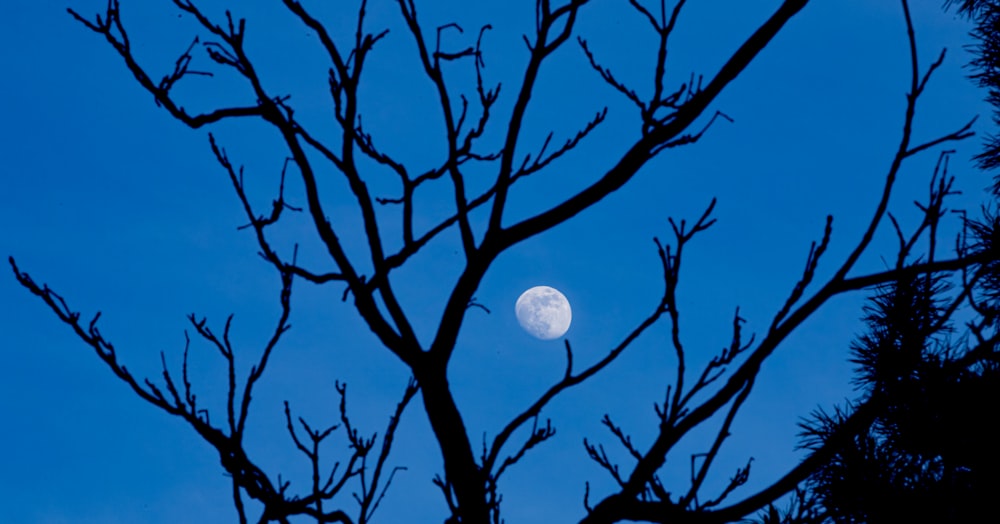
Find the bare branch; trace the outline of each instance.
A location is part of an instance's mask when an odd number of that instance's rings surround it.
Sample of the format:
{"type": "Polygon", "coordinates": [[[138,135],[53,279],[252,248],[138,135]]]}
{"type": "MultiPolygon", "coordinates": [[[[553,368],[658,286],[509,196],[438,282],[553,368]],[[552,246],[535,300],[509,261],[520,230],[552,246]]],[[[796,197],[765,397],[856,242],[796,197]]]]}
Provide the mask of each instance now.
{"type": "MultiPolygon", "coordinates": [[[[506,186],[501,184],[494,202],[494,211],[491,217],[490,230],[495,232],[496,251],[499,251],[561,223],[597,202],[629,181],[642,166],[652,157],[654,150],[680,136],[707,108],[715,98],[764,48],[788,21],[805,6],[808,0],[785,0],[775,12],[731,57],[706,87],[686,102],[673,119],[642,138],[631,147],[614,166],[595,182],[572,197],[539,214],[499,231],[499,211],[506,199],[506,186]]],[[[507,147],[513,146],[512,139],[507,142],[507,147]]]]}
{"type": "Polygon", "coordinates": [[[98,15],[92,23],[71,8],[66,9],[70,15],[94,32],[102,35],[123,59],[129,70],[140,84],[153,95],[157,104],[163,106],[171,115],[192,128],[197,128],[229,118],[253,116],[265,117],[265,110],[263,105],[241,107],[221,108],[206,113],[191,115],[171,98],[170,90],[180,79],[189,74],[211,76],[205,72],[188,71],[192,49],[198,39],[177,59],[174,71],[166,76],[158,83],[153,81],[132,55],[130,42],[121,20],[118,0],[109,0],[104,18],[98,15]]]}

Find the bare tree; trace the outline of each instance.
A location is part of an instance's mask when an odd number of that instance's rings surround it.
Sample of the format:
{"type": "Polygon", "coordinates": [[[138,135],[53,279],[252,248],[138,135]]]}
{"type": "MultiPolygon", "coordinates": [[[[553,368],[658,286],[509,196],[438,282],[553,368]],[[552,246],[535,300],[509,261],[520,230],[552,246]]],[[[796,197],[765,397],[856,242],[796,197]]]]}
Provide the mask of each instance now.
{"type": "Polygon", "coordinates": [[[901,134],[878,203],[855,245],[827,281],[813,281],[833,233],[832,216],[809,250],[800,276],[761,337],[745,336],[739,311],[731,317],[731,343],[702,369],[688,370],[677,295],[682,258],[692,238],[714,225],[714,202],[693,222],[670,220],[672,239],[658,244],[663,290],[658,305],[598,361],[579,363],[568,341],[563,376],[476,449],[448,380],[459,331],[485,275],[505,250],[568,221],[629,182],[650,160],[669,149],[697,142],[724,114],[712,108],[717,98],[809,2],[786,0],[732,53],[716,74],[671,85],[666,71],[669,43],[686,5],[685,0],[648,6],[633,0],[622,8],[637,10],[657,39],[651,89],[637,89],[618,78],[597,49],[574,32],[579,14],[588,8],[588,0],[536,1],[534,32],[524,38],[529,60],[512,92],[512,108],[504,121],[495,113],[501,85],[488,83],[484,70],[484,37],[491,26],[480,27],[459,50],[442,47],[441,34],[458,26],[426,27],[419,20],[415,0],[397,0],[398,12],[413,42],[415,59],[435,90],[444,125],[445,156],[434,168],[418,172],[381,148],[362,124],[359,106],[364,66],[386,32],[365,27],[367,1],[360,0],[351,37],[340,38],[298,0],[282,0],[283,6],[314,34],[328,58],[330,94],[337,131],[331,136],[312,129],[299,117],[289,96],[268,90],[247,46],[247,22],[229,13],[216,18],[190,0],[172,0],[178,10],[198,21],[200,33],[160,80],[137,57],[117,0],[95,17],[68,10],[83,26],[106,39],[138,82],[172,116],[192,129],[238,119],[259,119],[277,131],[289,157],[270,210],[261,213],[249,199],[242,171],[211,132],[208,141],[221,169],[226,172],[257,241],[259,253],[281,277],[280,314],[261,354],[247,376],[238,376],[229,320],[220,332],[193,314],[189,319],[193,333],[218,352],[228,367],[226,415],[213,421],[198,400],[188,374],[186,346],[179,373],[164,360],[160,380],[135,378],[98,327],[99,313],[87,322],[56,293],[11,262],[17,281],[41,299],[141,398],[186,422],[217,451],[232,484],[232,497],[240,521],[287,522],[298,516],[321,522],[369,522],[396,473],[388,459],[400,418],[418,392],[443,461],[443,475],[435,478],[454,523],[501,523],[501,480],[505,473],[556,432],[542,414],[551,401],[603,371],[654,323],[667,323],[677,366],[656,411],[659,423],[652,441],[641,445],[607,415],[602,421],[632,460],[619,465],[601,445],[586,441],[585,452],[615,480],[615,491],[598,496],[587,491],[582,523],[622,521],[721,523],[739,521],[796,489],[836,447],[872,423],[872,409],[862,403],[826,441],[769,486],[733,502],[730,495],[748,480],[750,464],[738,470],[721,492],[706,493],[705,481],[739,411],[750,394],[763,363],[800,326],[833,297],[914,275],[976,270],[989,254],[965,251],[944,259],[909,258],[918,238],[935,238],[944,191],[932,192],[924,205],[926,221],[908,235],[892,220],[900,238],[899,265],[882,272],[856,275],[855,266],[886,222],[892,189],[905,159],[971,135],[971,123],[922,143],[911,139],[918,101],[945,54],[921,68],[907,2],[903,1],[912,70],[901,134]],[[253,392],[289,323],[294,281],[341,287],[364,323],[412,374],[380,440],[363,436],[348,417],[345,386],[338,384],[340,424],[318,429],[285,408],[289,436],[313,466],[308,492],[295,494],[256,465],[243,446],[253,392]],[[616,155],[614,165],[566,198],[553,201],[535,215],[513,220],[506,211],[519,181],[549,168],[585,141],[608,115],[605,107],[563,141],[550,134],[541,144],[526,144],[525,117],[544,66],[556,51],[575,42],[598,76],[637,109],[639,138],[616,155]],[[419,252],[447,233],[460,237],[464,265],[453,281],[432,340],[421,340],[393,285],[393,275],[419,252]],[[187,110],[174,89],[186,77],[213,73],[192,68],[196,54],[203,51],[219,70],[234,73],[253,91],[255,102],[194,113],[187,110]],[[343,241],[343,225],[330,222],[318,172],[332,170],[342,175],[355,202],[368,250],[364,257],[352,256],[343,241]],[[658,474],[678,442],[695,429],[719,420],[714,438],[685,486],[667,485],[658,474]],[[274,228],[289,212],[307,214],[331,270],[298,261],[298,248],[286,253],[275,247],[274,228]],[[414,222],[415,209],[440,203],[427,195],[437,181],[450,185],[448,217],[423,230],[414,222]],[[352,453],[339,466],[324,472],[319,457],[321,444],[336,433],[345,435],[352,453]],[[471,94],[459,92],[445,77],[447,63],[471,61],[476,79],[471,94]],[[369,187],[374,168],[394,173],[399,193],[376,195],[369,187]],[[299,209],[286,200],[285,177],[299,177],[305,204],[299,209]],[[493,177],[484,192],[470,190],[469,171],[486,169],[493,177]],[[338,497],[349,484],[355,493],[356,508],[338,497]],[[495,149],[482,138],[488,131],[502,137],[495,149]],[[380,205],[399,209],[397,215],[380,214],[380,205]],[[389,229],[398,230],[402,241],[389,240],[389,229]]]}

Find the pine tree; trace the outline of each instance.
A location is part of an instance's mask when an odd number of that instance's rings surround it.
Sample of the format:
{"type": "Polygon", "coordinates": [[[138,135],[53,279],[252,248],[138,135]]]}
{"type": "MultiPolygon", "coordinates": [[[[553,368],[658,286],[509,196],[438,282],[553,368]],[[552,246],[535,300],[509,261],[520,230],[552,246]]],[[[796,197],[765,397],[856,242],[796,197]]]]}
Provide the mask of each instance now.
{"type": "MultiPolygon", "coordinates": [[[[852,346],[860,399],[832,413],[818,412],[805,427],[805,447],[816,448],[839,430],[859,404],[873,405],[878,412],[872,425],[844,446],[808,480],[813,514],[822,514],[827,522],[876,524],[902,522],[974,522],[992,511],[992,495],[1000,488],[1000,454],[992,428],[1000,403],[1000,355],[997,344],[997,313],[1000,309],[1000,280],[995,256],[965,276],[976,283],[968,291],[949,296],[950,286],[939,277],[923,276],[903,279],[879,289],[866,308],[867,332],[852,346]],[[958,337],[951,317],[963,303],[973,316],[958,337]]],[[[982,221],[967,221],[968,252],[980,255],[992,254],[997,236],[997,217],[987,211],[982,221]]],[[[815,522],[789,517],[770,522],[815,522]]]]}

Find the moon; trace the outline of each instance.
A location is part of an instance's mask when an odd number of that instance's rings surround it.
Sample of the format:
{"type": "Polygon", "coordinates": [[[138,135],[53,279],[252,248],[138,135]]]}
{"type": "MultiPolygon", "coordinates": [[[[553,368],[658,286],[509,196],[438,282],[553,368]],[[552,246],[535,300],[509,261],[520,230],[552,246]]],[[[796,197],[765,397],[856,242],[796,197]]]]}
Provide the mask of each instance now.
{"type": "Polygon", "coordinates": [[[515,306],[515,311],[518,321],[522,328],[534,337],[544,340],[550,340],[558,338],[565,334],[571,325],[572,313],[569,302],[561,292],[551,287],[545,286],[535,286],[523,292],[517,300],[515,306]]]}

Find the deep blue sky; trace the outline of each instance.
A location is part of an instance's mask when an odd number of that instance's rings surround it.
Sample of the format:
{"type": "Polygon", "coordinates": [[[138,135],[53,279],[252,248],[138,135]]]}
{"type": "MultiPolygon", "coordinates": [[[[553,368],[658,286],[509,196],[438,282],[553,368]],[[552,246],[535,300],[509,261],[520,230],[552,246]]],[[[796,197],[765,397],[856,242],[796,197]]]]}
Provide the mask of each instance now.
{"type": "MultiPolygon", "coordinates": [[[[575,309],[569,336],[580,363],[598,359],[654,308],[662,286],[653,238],[670,239],[667,217],[694,219],[715,196],[718,223],[689,246],[680,291],[691,367],[696,370],[728,342],[732,311],[739,305],[748,331],[763,332],[799,276],[810,241],[819,238],[826,213],[835,215],[833,241],[818,278],[827,277],[862,234],[899,136],[909,75],[903,17],[897,1],[813,1],[713,105],[736,121],[719,123],[696,145],[667,152],[648,164],[629,185],[564,225],[520,245],[499,258],[475,296],[493,314],[469,310],[450,375],[474,443],[486,432],[490,436],[563,373],[562,342],[533,340],[517,327],[512,305],[524,288],[545,283],[564,291],[575,309]]],[[[103,310],[102,332],[119,347],[121,361],[138,376],[159,377],[159,351],[178,368],[188,312],[206,316],[219,331],[227,314],[235,313],[234,338],[247,363],[262,346],[277,316],[278,278],[260,258],[228,180],[211,155],[204,130],[190,130],[156,107],[107,44],[65,14],[66,2],[14,2],[0,22],[0,98],[6,106],[0,124],[0,252],[61,293],[84,317],[103,310]]],[[[6,335],[0,378],[0,499],[9,522],[221,522],[235,517],[218,457],[186,425],[141,402],[37,300],[17,285],[9,271],[0,280],[0,328],[6,335]]],[[[334,380],[349,382],[349,409],[361,430],[380,432],[407,379],[405,368],[377,343],[335,286],[320,289],[298,281],[293,297],[292,327],[257,391],[248,451],[264,469],[306,487],[305,460],[297,455],[283,426],[282,399],[319,427],[336,417],[334,380]]],[[[599,420],[607,411],[645,448],[656,427],[654,408],[674,370],[666,323],[644,336],[603,375],[552,403],[548,412],[559,433],[506,476],[502,484],[507,522],[572,521],[582,515],[583,480],[590,480],[596,497],[610,489],[605,473],[585,457],[583,436],[619,449],[599,420]]],[[[785,343],[764,369],[708,486],[709,494],[753,455],[752,487],[766,485],[794,462],[798,417],[852,395],[847,348],[858,328],[862,293],[832,301],[785,343]]],[[[528,114],[525,143],[536,148],[550,129],[561,142],[607,104],[610,118],[581,148],[515,188],[508,217],[524,217],[573,192],[603,172],[638,134],[637,114],[588,67],[578,45],[566,45],[544,72],[528,114]]],[[[417,169],[437,163],[442,150],[439,111],[393,1],[371,1],[369,27],[392,29],[369,58],[362,112],[379,145],[417,169]]],[[[269,2],[240,2],[235,14],[248,18],[248,44],[272,93],[292,92],[297,115],[321,131],[329,127],[323,58],[307,32],[269,2]]],[[[968,24],[940,11],[938,1],[914,1],[913,12],[923,67],[945,46],[949,53],[918,108],[916,141],[953,131],[986,108],[981,93],[965,77],[968,24]]],[[[498,114],[506,115],[527,55],[520,37],[532,25],[532,1],[481,3],[440,1],[417,3],[426,29],[454,20],[470,31],[444,34],[448,46],[466,46],[484,22],[494,27],[485,40],[487,81],[504,83],[498,114]]],[[[695,71],[709,76],[780,2],[693,3],[683,15],[671,49],[671,86],[695,71]]],[[[440,522],[446,510],[430,480],[441,468],[419,401],[404,416],[391,464],[405,466],[376,517],[379,522],[440,522]]],[[[584,9],[577,28],[604,64],[642,93],[649,93],[654,51],[652,34],[625,1],[602,0],[584,9]]],[[[460,262],[456,235],[446,235],[395,276],[396,286],[422,340],[429,340],[460,262]]],[[[122,0],[123,14],[138,57],[157,79],[199,31],[166,1],[122,0]]],[[[268,210],[285,154],[275,136],[260,124],[237,120],[212,129],[235,163],[245,165],[252,197],[261,211],[268,210]]],[[[182,80],[175,93],[192,110],[251,101],[246,87],[230,76],[182,80]]],[[[891,205],[903,224],[915,225],[912,201],[924,194],[937,151],[909,160],[891,205]]],[[[977,137],[957,145],[951,169],[964,193],[952,205],[976,209],[990,180],[968,162],[980,145],[977,137]]],[[[195,389],[222,419],[223,367],[209,346],[192,345],[195,389]]],[[[330,182],[327,210],[354,254],[364,248],[357,215],[342,187],[330,182]]],[[[685,488],[690,454],[706,450],[708,433],[696,432],[671,455],[663,474],[685,488]]],[[[294,216],[276,244],[285,251],[302,241],[304,258],[319,259],[307,221],[294,216]]],[[[417,228],[445,215],[451,191],[443,185],[425,192],[417,228]]],[[[856,272],[878,271],[894,254],[887,226],[856,272]]],[[[352,30],[353,6],[343,22],[334,7],[318,9],[338,35],[352,30]]],[[[447,67],[451,85],[471,95],[470,67],[447,67]]],[[[375,170],[369,174],[373,189],[395,197],[391,174],[375,170]]],[[[106,3],[96,0],[71,3],[81,14],[96,14],[106,3]]],[[[333,436],[326,457],[346,458],[346,441],[333,436]]],[[[298,184],[289,183],[290,202],[304,203],[298,184]]],[[[397,226],[386,226],[387,239],[398,242],[397,226]]],[[[485,140],[495,142],[503,115],[485,140]]],[[[349,512],[355,505],[346,494],[339,501],[349,512]]],[[[486,168],[472,185],[489,183],[486,168]]],[[[975,130],[990,131],[983,117],[975,130]]]]}

